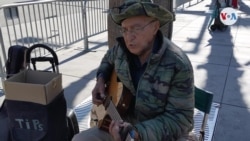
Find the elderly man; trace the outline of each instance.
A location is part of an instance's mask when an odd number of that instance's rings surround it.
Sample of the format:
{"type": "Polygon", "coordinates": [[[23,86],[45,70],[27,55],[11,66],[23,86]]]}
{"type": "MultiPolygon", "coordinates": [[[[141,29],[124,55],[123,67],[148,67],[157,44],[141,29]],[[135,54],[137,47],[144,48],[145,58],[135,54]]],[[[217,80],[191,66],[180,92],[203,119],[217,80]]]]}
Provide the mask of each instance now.
{"type": "Polygon", "coordinates": [[[109,49],[103,58],[97,73],[97,81],[92,93],[93,103],[100,106],[103,102],[99,95],[105,93],[105,87],[111,76],[112,70],[114,70],[119,80],[132,94],[132,98],[127,112],[122,117],[123,120],[113,120],[109,125],[108,133],[96,127],[90,129],[82,132],[74,136],[73,141],[121,141],[129,137],[135,140],[148,141],[168,141],[185,140],[183,137],[191,131],[193,127],[194,93],[194,83],[192,66],[188,58],[183,51],[164,36],[158,28],[173,20],[172,14],[161,6],[154,4],[149,1],[125,0],[124,4],[120,6],[117,11],[114,7],[111,11],[111,17],[116,24],[120,26],[122,37],[117,38],[117,45],[109,49]]]}

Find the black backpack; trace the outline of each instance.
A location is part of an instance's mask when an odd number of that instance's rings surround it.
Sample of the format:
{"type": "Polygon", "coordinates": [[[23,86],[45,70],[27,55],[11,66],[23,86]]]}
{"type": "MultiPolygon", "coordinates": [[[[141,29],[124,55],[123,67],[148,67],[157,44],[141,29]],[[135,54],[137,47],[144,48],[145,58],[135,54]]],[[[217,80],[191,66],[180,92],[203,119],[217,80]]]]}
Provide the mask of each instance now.
{"type": "Polygon", "coordinates": [[[6,70],[7,78],[11,77],[12,75],[17,73],[21,71],[20,70],[24,69],[25,63],[25,55],[28,48],[24,46],[18,45],[13,45],[15,46],[11,46],[8,50],[8,57],[6,63],[6,70]]]}

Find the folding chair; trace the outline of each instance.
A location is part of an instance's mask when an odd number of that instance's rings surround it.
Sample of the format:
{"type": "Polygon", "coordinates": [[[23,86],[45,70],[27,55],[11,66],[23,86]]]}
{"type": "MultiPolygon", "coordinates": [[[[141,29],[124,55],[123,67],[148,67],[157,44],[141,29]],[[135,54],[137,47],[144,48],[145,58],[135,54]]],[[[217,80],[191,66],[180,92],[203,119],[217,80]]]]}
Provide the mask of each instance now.
{"type": "Polygon", "coordinates": [[[210,92],[203,90],[199,88],[195,87],[195,108],[203,112],[204,112],[204,116],[202,122],[201,128],[200,130],[199,141],[204,141],[205,133],[205,129],[208,117],[211,107],[213,98],[213,94],[210,92]]]}

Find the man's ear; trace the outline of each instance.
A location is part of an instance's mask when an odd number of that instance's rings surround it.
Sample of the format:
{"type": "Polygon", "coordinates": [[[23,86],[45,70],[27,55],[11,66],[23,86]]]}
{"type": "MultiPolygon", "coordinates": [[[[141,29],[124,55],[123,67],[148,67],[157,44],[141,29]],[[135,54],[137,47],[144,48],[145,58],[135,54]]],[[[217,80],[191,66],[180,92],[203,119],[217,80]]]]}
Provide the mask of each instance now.
{"type": "Polygon", "coordinates": [[[160,27],[160,23],[161,22],[157,21],[154,23],[153,29],[155,30],[153,30],[154,36],[156,34],[160,27]]]}

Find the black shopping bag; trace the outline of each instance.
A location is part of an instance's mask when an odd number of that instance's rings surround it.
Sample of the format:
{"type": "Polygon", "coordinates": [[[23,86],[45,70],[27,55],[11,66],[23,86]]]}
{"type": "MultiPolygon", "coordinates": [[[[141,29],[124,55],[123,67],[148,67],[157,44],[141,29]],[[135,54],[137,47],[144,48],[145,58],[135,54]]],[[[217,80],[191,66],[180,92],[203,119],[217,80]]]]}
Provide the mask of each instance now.
{"type": "Polygon", "coordinates": [[[11,135],[12,141],[67,141],[67,125],[66,114],[67,110],[65,97],[64,97],[63,90],[53,101],[46,105],[30,102],[11,100],[6,100],[7,111],[9,119],[9,124],[11,135]]]}

